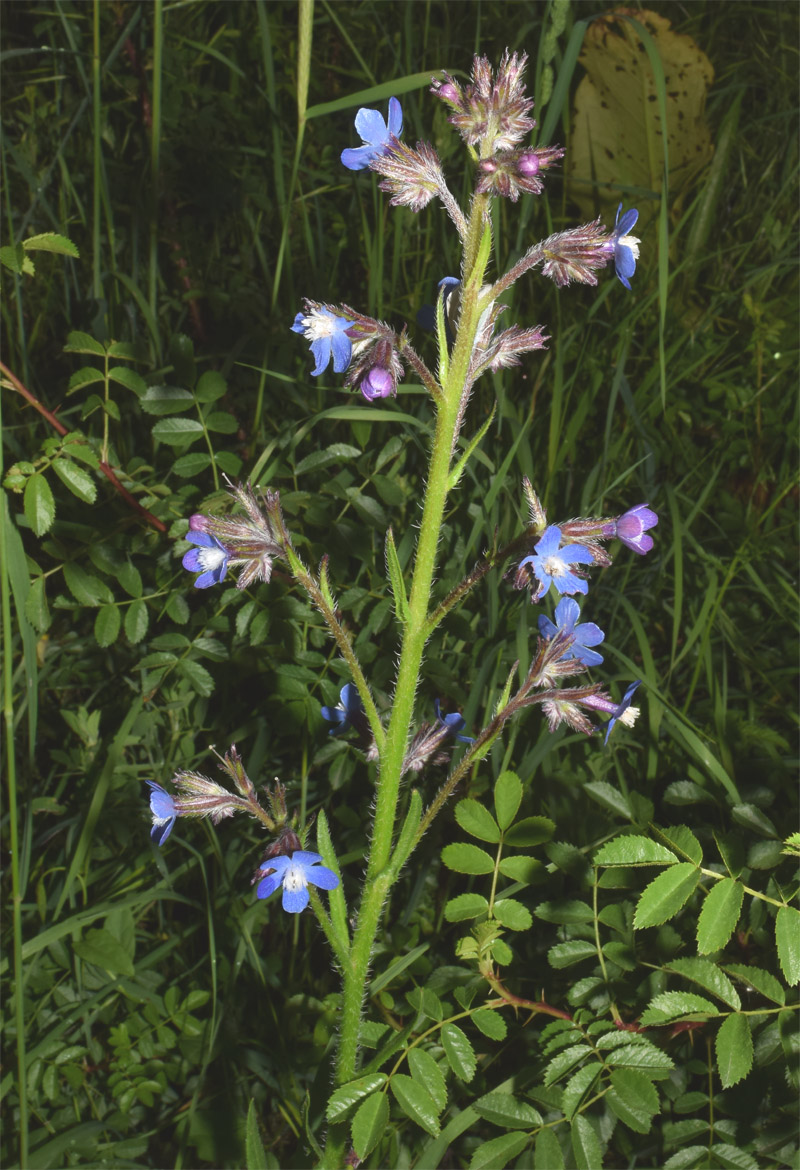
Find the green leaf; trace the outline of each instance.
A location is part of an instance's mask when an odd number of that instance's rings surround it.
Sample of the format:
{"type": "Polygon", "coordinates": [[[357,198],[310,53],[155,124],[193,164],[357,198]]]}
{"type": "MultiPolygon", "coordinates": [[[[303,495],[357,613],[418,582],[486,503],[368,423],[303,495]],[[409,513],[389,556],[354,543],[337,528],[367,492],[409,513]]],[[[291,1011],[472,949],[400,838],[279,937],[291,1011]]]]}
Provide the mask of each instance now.
{"type": "Polygon", "coordinates": [[[564,1170],[564,1163],[563,1154],[556,1133],[550,1128],[540,1130],[535,1139],[534,1165],[536,1170],[564,1170]]]}
{"type": "Polygon", "coordinates": [[[408,1054],[408,1062],[412,1077],[429,1094],[439,1114],[443,1111],[447,1103],[447,1093],[444,1075],[438,1064],[428,1051],[418,1048],[411,1048],[408,1054]]]}
{"type": "Polygon", "coordinates": [[[178,670],[190,683],[194,691],[203,697],[209,697],[215,689],[215,684],[212,676],[206,668],[196,661],[189,659],[181,659],[178,664],[178,670]]]}
{"type": "Polygon", "coordinates": [[[0,262],[11,271],[17,274],[35,275],[35,268],[32,261],[25,254],[22,244],[0,247],[0,262]]]}
{"type": "Polygon", "coordinates": [[[610,1078],[611,1087],[605,1099],[616,1117],[635,1132],[646,1134],[650,1131],[653,1116],[659,1113],[660,1109],[658,1093],[648,1076],[631,1069],[619,1068],[613,1071],[610,1078]]]}
{"type": "Polygon", "coordinates": [[[36,535],[40,536],[49,530],[54,521],[56,512],[55,503],[51,488],[41,473],[37,473],[28,479],[25,486],[23,501],[25,515],[31,528],[36,535]]]}
{"type": "Polygon", "coordinates": [[[335,873],[339,878],[339,886],[328,892],[328,900],[331,922],[343,952],[346,952],[350,944],[347,909],[340,869],[331,837],[326,813],[321,809],[317,816],[316,828],[317,850],[322,857],[324,865],[335,873]]]}
{"type": "Polygon", "coordinates": [[[194,396],[188,391],[167,385],[153,385],[146,388],[140,399],[141,408],[147,414],[155,416],[163,416],[182,412],[192,407],[194,403],[194,396]]]}
{"type": "Polygon", "coordinates": [[[736,804],[731,810],[731,814],[734,821],[754,832],[769,838],[778,838],[779,835],[772,821],[760,810],[753,804],[736,804]]]}
{"type": "Polygon", "coordinates": [[[72,258],[79,258],[79,251],[76,245],[68,238],[53,232],[47,232],[30,237],[22,242],[22,246],[26,251],[37,250],[68,256],[72,258]]]}
{"type": "Polygon", "coordinates": [[[101,357],[105,357],[106,352],[104,347],[87,333],[78,331],[73,331],[68,334],[67,343],[64,347],[64,352],[86,353],[101,357]]]}
{"type": "Polygon", "coordinates": [[[480,802],[471,798],[467,798],[459,801],[455,808],[455,818],[460,827],[466,832],[479,839],[491,843],[496,843],[500,841],[500,829],[494,818],[480,802]]]}
{"type": "Polygon", "coordinates": [[[641,1043],[627,1043],[611,1051],[606,1059],[606,1063],[615,1067],[646,1070],[652,1075],[664,1076],[675,1067],[671,1058],[661,1050],[649,1042],[641,1043]]]}
{"type": "Polygon", "coordinates": [[[603,1157],[602,1150],[596,1131],[588,1118],[581,1114],[573,1118],[571,1125],[571,1142],[577,1170],[596,1170],[601,1166],[603,1157]]]}
{"type": "Polygon", "coordinates": [[[506,830],[512,824],[521,804],[523,789],[522,783],[517,774],[511,771],[505,771],[498,777],[494,787],[494,802],[497,821],[502,830],[506,830]]]}
{"type": "Polygon", "coordinates": [[[97,643],[102,647],[106,647],[116,642],[121,626],[121,616],[119,608],[113,604],[102,606],[98,611],[94,626],[94,633],[97,643]]]}
{"type": "Polygon", "coordinates": [[[149,613],[146,603],[140,599],[130,605],[124,619],[124,628],[126,637],[130,643],[135,644],[141,641],[146,634],[149,622],[149,613]]]}
{"type": "Polygon", "coordinates": [[[399,621],[406,624],[409,615],[407,595],[391,526],[386,532],[385,551],[386,563],[395,602],[396,613],[399,621]]]}
{"type": "Polygon", "coordinates": [[[135,598],[141,597],[143,590],[142,580],[139,571],[130,560],[125,560],[115,568],[115,574],[118,581],[128,595],[135,598]]]}
{"type": "Polygon", "coordinates": [[[378,1092],[373,1094],[363,1101],[353,1117],[351,1131],[354,1149],[362,1161],[374,1149],[387,1129],[389,1118],[389,1103],[386,1094],[378,1092]]]}
{"type": "Polygon", "coordinates": [[[104,381],[104,376],[101,371],[93,367],[82,367],[71,375],[68,382],[68,394],[89,385],[104,381]]]}
{"type": "Polygon", "coordinates": [[[25,601],[25,615],[37,631],[41,633],[48,629],[52,619],[47,602],[44,577],[38,577],[31,582],[29,591],[25,601]]]}
{"type": "Polygon", "coordinates": [[[475,918],[488,911],[488,900],[484,896],[474,893],[466,893],[449,900],[445,907],[445,919],[450,922],[465,921],[475,918]]]}
{"type": "Polygon", "coordinates": [[[634,919],[634,929],[643,929],[664,923],[677,914],[697,887],[700,879],[700,872],[693,863],[685,862],[676,864],[652,880],[644,890],[638,902],[634,919]]]}
{"type": "Polygon", "coordinates": [[[450,869],[460,873],[469,874],[485,874],[492,873],[494,869],[494,861],[488,853],[476,846],[466,843],[455,843],[447,846],[442,850],[442,861],[450,869]]]}
{"type": "Polygon", "coordinates": [[[711,1001],[694,993],[679,991],[662,992],[653,997],[641,1017],[640,1023],[644,1026],[660,1025],[681,1018],[700,1020],[719,1015],[719,1010],[711,1001]]]}
{"type": "Polygon", "coordinates": [[[467,465],[470,458],[475,451],[491,425],[498,405],[494,403],[489,415],[477,433],[467,444],[464,452],[449,473],[448,490],[452,491],[458,483],[467,465]]]}
{"type": "Polygon", "coordinates": [[[551,1086],[574,1070],[576,1066],[581,1065],[593,1055],[591,1048],[586,1043],[572,1044],[561,1051],[552,1059],[545,1072],[544,1085],[551,1086]]]}
{"type": "Polygon", "coordinates": [[[203,434],[202,424],[197,420],[189,418],[166,418],[155,424],[152,429],[153,437],[159,441],[172,446],[183,446],[194,441],[203,434]]]}
{"type": "Polygon", "coordinates": [[[113,595],[107,585],[75,563],[67,561],[63,566],[64,579],[75,600],[86,606],[95,606],[113,603],[113,595]]]}
{"type": "Polygon", "coordinates": [[[519,848],[531,847],[550,840],[555,830],[555,823],[547,817],[537,816],[526,818],[517,822],[511,826],[505,835],[505,840],[508,845],[519,848]]]}
{"type": "Polygon", "coordinates": [[[687,826],[677,825],[664,829],[659,829],[660,835],[666,840],[668,844],[679,856],[683,855],[697,865],[701,865],[703,856],[701,845],[694,834],[687,826]]]}
{"type": "Polygon", "coordinates": [[[504,1170],[510,1160],[522,1152],[531,1140],[527,1134],[521,1133],[507,1133],[483,1143],[475,1149],[469,1164],[469,1170],[504,1170]]]}
{"type": "Polygon", "coordinates": [[[579,1069],[572,1077],[564,1088],[562,1099],[562,1109],[567,1119],[570,1121],[593,1087],[601,1071],[602,1067],[599,1062],[593,1061],[579,1069]]]}
{"type": "Polygon", "coordinates": [[[332,464],[339,464],[350,462],[360,457],[361,453],[360,449],[343,443],[335,443],[323,450],[312,452],[301,460],[294,468],[294,473],[297,477],[309,471],[319,470],[332,464]]]}
{"type": "Polygon", "coordinates": [[[172,465],[172,471],[181,478],[190,478],[200,473],[208,468],[211,463],[211,457],[209,453],[205,452],[194,452],[179,457],[172,465]]]}
{"type": "Polygon", "coordinates": [[[442,1043],[449,1065],[457,1077],[464,1082],[470,1082],[475,1074],[477,1066],[475,1054],[471,1044],[464,1032],[456,1025],[452,1023],[447,1023],[442,1026],[441,1035],[442,1043]]]}
{"type": "Polygon", "coordinates": [[[711,887],[705,898],[698,920],[697,931],[698,950],[701,954],[713,952],[725,946],[737,925],[744,895],[743,886],[733,878],[724,878],[711,887]]]}
{"type": "Polygon", "coordinates": [[[203,403],[215,402],[226,394],[227,386],[225,379],[217,372],[212,370],[204,373],[200,378],[195,389],[195,396],[198,402],[203,403]]]}
{"type": "Polygon", "coordinates": [[[474,1101],[472,1106],[479,1115],[493,1124],[509,1129],[526,1129],[542,1124],[542,1116],[535,1108],[526,1102],[521,1101],[511,1094],[500,1091],[493,1091],[474,1101]]]}
{"type": "Polygon", "coordinates": [[[356,1079],[334,1090],[328,1101],[326,1109],[326,1117],[329,1122],[340,1122],[352,1106],[368,1097],[384,1086],[387,1082],[387,1074],[376,1072],[356,1079]]]}
{"type": "Polygon", "coordinates": [[[493,909],[495,918],[503,926],[514,931],[524,931],[529,930],[533,922],[531,913],[524,905],[514,899],[504,898],[495,901],[493,909]]]}
{"type": "Polygon", "coordinates": [[[548,960],[551,966],[557,969],[563,969],[590,957],[597,959],[597,951],[594,944],[585,940],[570,940],[554,945],[548,952],[548,960]]]}
{"type": "Polygon", "coordinates": [[[730,974],[739,979],[767,998],[780,1005],[785,1004],[785,990],[778,980],[771,974],[763,969],[746,965],[725,963],[725,970],[730,974]]]}
{"type": "Polygon", "coordinates": [[[610,784],[604,781],[593,781],[583,785],[583,790],[602,806],[618,816],[626,820],[633,820],[630,804],[626,796],[610,784]]]}
{"type": "Polygon", "coordinates": [[[135,371],[127,367],[115,366],[108,369],[108,376],[110,380],[130,390],[140,398],[146,394],[147,390],[147,385],[144,379],[135,371]]]}
{"type": "Polygon", "coordinates": [[[518,855],[502,857],[498,867],[501,874],[511,879],[525,884],[529,884],[543,880],[546,876],[546,871],[544,865],[536,859],[518,855]]]}
{"type": "Polygon", "coordinates": [[[233,434],[238,430],[239,424],[235,417],[228,412],[221,412],[217,411],[209,414],[205,420],[205,424],[208,430],[215,433],[228,434],[233,434]]]}
{"type": "Polygon", "coordinates": [[[725,1019],[717,1032],[715,1045],[718,1069],[723,1090],[730,1087],[746,1077],[752,1068],[753,1060],[753,1040],[747,1017],[735,1012],[725,1019]]]}
{"type": "Polygon", "coordinates": [[[424,1087],[405,1074],[396,1074],[391,1078],[390,1085],[391,1091],[404,1113],[435,1138],[440,1132],[438,1117],[439,1110],[424,1087]]]}
{"type": "Polygon", "coordinates": [[[635,835],[617,837],[603,846],[594,857],[595,865],[612,866],[621,865],[628,866],[673,864],[678,860],[675,853],[646,837],[635,835]]]}
{"type": "Polygon", "coordinates": [[[727,1143],[715,1142],[712,1147],[711,1151],[718,1165],[729,1170],[760,1170],[759,1163],[748,1153],[742,1149],[731,1145],[727,1143]]]}
{"type": "Polygon", "coordinates": [[[780,965],[786,979],[790,986],[800,981],[800,913],[792,907],[784,906],[777,913],[775,927],[776,943],[780,965]]]}
{"type": "Polygon", "coordinates": [[[84,502],[90,504],[95,502],[97,494],[97,489],[94,481],[90,475],[81,467],[67,459],[57,458],[52,465],[53,469],[59,478],[72,493],[84,502]]]}
{"type": "Polygon", "coordinates": [[[81,939],[73,943],[73,950],[80,958],[102,968],[112,974],[132,977],[135,973],[132,960],[120,941],[107,929],[90,929],[84,934],[81,939]]]}
{"type": "Polygon", "coordinates": [[[471,1016],[472,1023],[488,1038],[499,1041],[505,1039],[507,1032],[507,1025],[499,1010],[481,1008],[473,1012],[471,1016]]]}
{"type": "Polygon", "coordinates": [[[594,913],[592,908],[585,902],[564,899],[555,901],[549,901],[539,904],[534,911],[535,916],[546,922],[564,925],[581,923],[594,921],[594,913]]]}
{"type": "Polygon", "coordinates": [[[245,1147],[245,1162],[246,1170],[270,1170],[258,1127],[256,1107],[252,1097],[249,1104],[246,1122],[245,1147]]]}
{"type": "Polygon", "coordinates": [[[666,969],[671,970],[696,983],[715,995],[730,1007],[737,1011],[741,1010],[741,1000],[734,986],[724,973],[713,963],[705,959],[695,957],[671,959],[666,965],[666,969]]]}

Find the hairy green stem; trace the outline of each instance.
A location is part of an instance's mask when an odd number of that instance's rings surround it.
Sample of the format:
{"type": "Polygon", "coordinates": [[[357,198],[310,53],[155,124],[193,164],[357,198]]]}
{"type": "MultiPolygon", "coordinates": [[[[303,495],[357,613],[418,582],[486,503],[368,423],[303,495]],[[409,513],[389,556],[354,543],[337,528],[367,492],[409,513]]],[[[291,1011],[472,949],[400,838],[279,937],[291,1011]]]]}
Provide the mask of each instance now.
{"type": "MultiPolygon", "coordinates": [[[[343,983],[342,1017],[336,1067],[336,1082],[341,1085],[356,1076],[358,1036],[370,960],[384,902],[395,876],[390,865],[401,778],[424,648],[430,633],[429,610],[440,531],[449,489],[449,473],[480,313],[478,299],[487,259],[484,238],[486,199],[480,196],[473,202],[465,240],[465,283],[457,338],[441,389],[417,546],[392,711],[382,755],[375,816],[364,891],[343,983]]],[[[337,1125],[329,1132],[324,1165],[332,1167],[341,1164],[346,1131],[337,1125]]]]}

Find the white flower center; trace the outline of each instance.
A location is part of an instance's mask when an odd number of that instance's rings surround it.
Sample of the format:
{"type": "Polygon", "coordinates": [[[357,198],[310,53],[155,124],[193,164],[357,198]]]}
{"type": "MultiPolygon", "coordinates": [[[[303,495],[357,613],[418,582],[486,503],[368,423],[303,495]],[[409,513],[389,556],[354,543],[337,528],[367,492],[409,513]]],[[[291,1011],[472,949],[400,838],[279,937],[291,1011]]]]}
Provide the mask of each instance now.
{"type": "Polygon", "coordinates": [[[559,577],[569,570],[567,564],[559,555],[552,555],[544,559],[543,564],[544,571],[551,577],[559,577]]]}
{"type": "Polygon", "coordinates": [[[304,329],[304,335],[308,341],[312,342],[319,339],[332,337],[335,331],[336,322],[336,318],[316,313],[302,318],[301,322],[304,329]]]}
{"type": "Polygon", "coordinates": [[[635,259],[639,259],[639,247],[640,241],[637,237],[626,235],[619,240],[620,245],[628,247],[631,251],[635,259]]]}
{"type": "Polygon", "coordinates": [[[640,713],[640,709],[634,706],[630,706],[623,712],[618,721],[629,727],[633,727],[640,713]]]}
{"type": "Polygon", "coordinates": [[[224,549],[215,547],[203,548],[199,550],[198,560],[203,570],[204,571],[215,571],[222,565],[226,558],[226,553],[224,549]]]}
{"type": "Polygon", "coordinates": [[[283,881],[284,888],[294,893],[307,887],[307,883],[304,872],[302,867],[298,865],[291,865],[286,869],[283,881]]]}

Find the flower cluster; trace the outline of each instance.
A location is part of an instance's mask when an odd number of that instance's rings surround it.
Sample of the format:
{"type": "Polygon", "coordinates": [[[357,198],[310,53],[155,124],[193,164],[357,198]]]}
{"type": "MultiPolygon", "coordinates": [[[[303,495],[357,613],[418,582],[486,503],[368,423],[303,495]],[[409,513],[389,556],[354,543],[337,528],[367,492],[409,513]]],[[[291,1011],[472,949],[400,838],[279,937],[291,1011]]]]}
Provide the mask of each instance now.
{"type": "Polygon", "coordinates": [[[183,568],[199,574],[194,583],[196,588],[205,589],[224,580],[229,565],[242,566],[237,582],[238,589],[245,589],[255,581],[270,582],[274,557],[281,556],[285,548],[285,530],[278,492],[263,491],[261,504],[250,485],[229,485],[230,494],[245,508],[246,518],[198,514],[191,515],[186,540],[197,547],[189,550],[182,559],[183,568]]]}
{"type": "Polygon", "coordinates": [[[507,50],[502,58],[495,77],[488,58],[476,57],[473,64],[472,82],[463,88],[451,75],[444,73],[443,80],[434,79],[430,90],[450,108],[449,120],[457,129],[468,146],[480,145],[482,157],[491,157],[497,153],[510,152],[535,126],[535,121],[528,116],[534,102],[527,97],[522,78],[527,60],[526,54],[510,54],[507,50]]]}
{"type": "MultiPolygon", "coordinates": [[[[543,614],[538,619],[539,632],[545,643],[560,650],[558,655],[542,656],[531,672],[537,686],[552,686],[557,678],[569,673],[577,673],[603,662],[603,657],[592,648],[604,640],[605,634],[594,622],[580,623],[580,608],[570,595],[588,593],[587,567],[594,565],[605,567],[611,565],[611,558],[602,543],[616,538],[642,556],[653,547],[653,541],[646,531],[658,524],[658,515],[645,504],[637,505],[619,516],[607,518],[581,518],[550,525],[537,495],[526,478],[524,486],[531,517],[530,534],[536,538],[532,551],[519,561],[514,576],[514,586],[519,589],[530,588],[532,602],[538,602],[552,586],[561,597],[555,609],[555,623],[543,614]]],[[[584,707],[611,715],[605,739],[616,720],[631,722],[639,712],[629,704],[639,681],[629,687],[621,705],[593,688],[578,688],[549,695],[542,703],[552,730],[564,721],[577,730],[592,732],[592,725],[580,709],[584,707]]]]}
{"type": "Polygon", "coordinates": [[[297,313],[291,330],[302,335],[309,341],[315,365],[311,376],[320,376],[332,360],[335,373],[347,371],[344,385],[357,387],[368,402],[396,395],[398,382],[403,376],[403,365],[397,351],[399,340],[395,332],[385,323],[359,314],[345,306],[338,307],[326,305],[306,299],[304,312],[297,313]]]}
{"type": "Polygon", "coordinates": [[[639,239],[629,234],[638,220],[638,210],[630,209],[619,218],[623,208],[620,202],[613,231],[609,234],[599,218],[588,224],[551,235],[538,248],[536,263],[542,263],[542,272],[560,286],[566,286],[573,280],[593,286],[597,284],[596,270],[603,269],[612,258],[617,277],[627,289],[631,288],[630,279],[634,274],[639,253],[639,239]]]}

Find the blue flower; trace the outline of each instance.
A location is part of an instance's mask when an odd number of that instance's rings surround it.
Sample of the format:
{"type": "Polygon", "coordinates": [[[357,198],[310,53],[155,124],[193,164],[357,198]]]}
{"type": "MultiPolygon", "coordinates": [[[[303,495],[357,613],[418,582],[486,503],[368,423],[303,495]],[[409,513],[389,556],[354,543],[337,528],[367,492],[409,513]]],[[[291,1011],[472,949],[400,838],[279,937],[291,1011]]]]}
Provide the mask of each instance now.
{"type": "Polygon", "coordinates": [[[519,569],[529,565],[540,583],[531,600],[538,601],[552,583],[560,594],[588,593],[588,583],[571,571],[570,565],[579,564],[592,564],[594,559],[589,549],[582,545],[570,545],[560,548],[562,534],[558,526],[553,525],[547,527],[539,540],[534,547],[535,552],[522,560],[519,569]]]}
{"type": "Polygon", "coordinates": [[[468,743],[475,743],[474,738],[460,734],[466,724],[464,719],[460,714],[456,712],[446,715],[442,715],[438,698],[434,702],[435,713],[438,721],[447,731],[460,741],[468,743]]]}
{"type": "Polygon", "coordinates": [[[157,782],[148,780],[147,783],[151,789],[150,800],[150,807],[153,819],[153,826],[151,830],[151,838],[159,847],[165,843],[171,832],[178,815],[174,798],[157,782]]]}
{"type": "Polygon", "coordinates": [[[353,724],[353,720],[364,710],[356,686],[351,683],[346,683],[340,691],[340,707],[334,707],[322,706],[321,713],[324,719],[337,725],[329,731],[329,735],[339,735],[349,730],[353,724]]]}
{"type": "Polygon", "coordinates": [[[187,551],[182,560],[182,565],[187,570],[200,573],[194,583],[196,588],[207,588],[222,581],[227,571],[230,552],[216,537],[206,532],[190,529],[184,539],[201,547],[187,551]]]}
{"type": "Polygon", "coordinates": [[[604,641],[604,632],[595,624],[590,622],[579,624],[580,610],[577,602],[570,597],[563,597],[556,607],[555,611],[556,625],[545,615],[541,615],[538,620],[538,627],[541,635],[549,641],[559,632],[571,635],[575,640],[561,659],[575,657],[587,666],[598,665],[603,662],[603,656],[588,648],[604,641]]]}
{"type": "Polygon", "coordinates": [[[355,323],[347,318],[339,317],[329,310],[314,307],[305,316],[302,312],[297,313],[291,330],[297,333],[302,333],[310,343],[311,352],[316,364],[311,376],[318,376],[327,368],[332,356],[334,373],[342,373],[350,363],[352,353],[352,342],[345,331],[355,323]]]}
{"type": "Polygon", "coordinates": [[[391,136],[398,137],[402,130],[403,118],[401,104],[393,96],[389,101],[388,127],[382,115],[376,110],[364,108],[359,109],[355,119],[355,127],[364,144],[357,148],[346,148],[341,155],[341,160],[344,166],[351,170],[366,169],[372,160],[382,153],[388,144],[391,136]]]}
{"type": "MultiPolygon", "coordinates": [[[[449,346],[453,346],[454,340],[453,327],[460,303],[460,297],[458,297],[450,304],[451,297],[462,282],[456,277],[446,277],[439,281],[437,286],[438,294],[443,300],[446,339],[449,346]],[[451,326],[451,317],[453,321],[451,326]]],[[[416,319],[419,326],[427,331],[436,331],[436,307],[426,304],[418,311],[416,319]]]]}
{"type": "Polygon", "coordinates": [[[339,884],[339,878],[333,871],[319,864],[322,860],[321,855],[312,852],[296,851],[290,857],[283,855],[270,858],[262,864],[264,868],[269,868],[275,871],[262,879],[259,883],[256,892],[258,899],[267,898],[283,885],[282,906],[287,913],[300,913],[309,904],[309,895],[307,887],[309,883],[323,889],[330,890],[337,888],[339,884]]]}
{"type": "Polygon", "coordinates": [[[636,224],[638,217],[638,210],[632,208],[624,214],[620,221],[620,214],[623,204],[619,203],[614,230],[611,237],[616,275],[626,288],[630,290],[630,279],[634,274],[639,253],[639,239],[628,234],[636,224]]]}
{"type": "Polygon", "coordinates": [[[608,741],[609,735],[615,723],[627,710],[631,705],[631,701],[634,694],[637,689],[641,684],[641,680],[636,680],[630,684],[625,693],[622,701],[615,709],[607,725],[604,741],[604,746],[608,741]]]}
{"type": "Polygon", "coordinates": [[[644,555],[653,548],[653,539],[645,534],[646,530],[657,525],[658,517],[645,503],[630,509],[616,520],[616,536],[629,548],[640,555],[644,555]]]}

